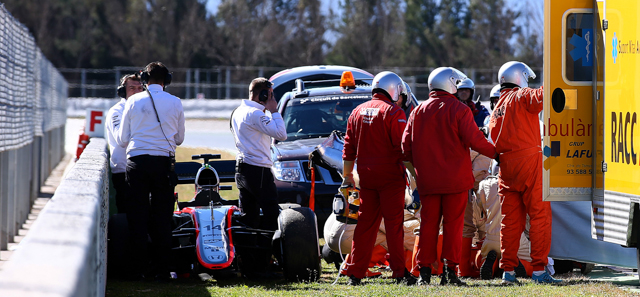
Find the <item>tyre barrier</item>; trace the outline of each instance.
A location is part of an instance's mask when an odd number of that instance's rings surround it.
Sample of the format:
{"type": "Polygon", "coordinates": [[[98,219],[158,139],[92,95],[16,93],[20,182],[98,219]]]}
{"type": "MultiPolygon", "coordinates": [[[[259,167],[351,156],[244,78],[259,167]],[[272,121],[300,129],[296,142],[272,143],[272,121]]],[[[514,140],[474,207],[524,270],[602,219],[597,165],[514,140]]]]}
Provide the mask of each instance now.
{"type": "Polygon", "coordinates": [[[63,179],[52,198],[42,210],[26,236],[20,243],[9,261],[4,264],[0,273],[0,296],[105,296],[106,280],[106,251],[107,245],[106,228],[108,220],[109,160],[106,140],[102,138],[92,138],[81,157],[63,179]]]}

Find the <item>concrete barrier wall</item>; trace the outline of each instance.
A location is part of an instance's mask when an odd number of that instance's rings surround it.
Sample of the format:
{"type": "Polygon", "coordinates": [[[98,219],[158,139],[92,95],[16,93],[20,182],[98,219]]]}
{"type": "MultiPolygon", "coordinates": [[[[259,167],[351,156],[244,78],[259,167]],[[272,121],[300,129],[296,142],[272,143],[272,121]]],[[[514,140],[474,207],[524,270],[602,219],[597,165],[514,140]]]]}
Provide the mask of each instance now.
{"type": "Polygon", "coordinates": [[[5,264],[0,272],[0,296],[104,296],[106,284],[106,258],[107,238],[106,234],[108,218],[109,164],[106,140],[93,137],[81,157],[61,182],[54,195],[41,212],[27,235],[21,242],[10,260],[5,264]]]}
{"type": "Polygon", "coordinates": [[[14,236],[18,235],[21,226],[27,219],[32,205],[37,197],[41,186],[52,171],[64,156],[65,125],[43,133],[43,136],[34,136],[33,141],[18,148],[0,152],[0,190],[0,249],[6,250],[9,243],[13,242],[14,236]]]}

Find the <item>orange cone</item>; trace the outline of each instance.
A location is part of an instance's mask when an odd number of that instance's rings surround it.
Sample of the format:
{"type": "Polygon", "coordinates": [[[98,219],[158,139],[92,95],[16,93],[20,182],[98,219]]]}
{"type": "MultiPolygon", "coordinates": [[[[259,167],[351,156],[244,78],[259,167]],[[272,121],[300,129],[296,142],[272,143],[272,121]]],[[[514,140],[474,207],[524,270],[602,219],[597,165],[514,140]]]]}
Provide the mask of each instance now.
{"type": "Polygon", "coordinates": [[[86,146],[89,142],[89,137],[87,134],[83,133],[79,135],[79,141],[77,150],[76,155],[76,159],[80,159],[79,158],[86,146]]]}

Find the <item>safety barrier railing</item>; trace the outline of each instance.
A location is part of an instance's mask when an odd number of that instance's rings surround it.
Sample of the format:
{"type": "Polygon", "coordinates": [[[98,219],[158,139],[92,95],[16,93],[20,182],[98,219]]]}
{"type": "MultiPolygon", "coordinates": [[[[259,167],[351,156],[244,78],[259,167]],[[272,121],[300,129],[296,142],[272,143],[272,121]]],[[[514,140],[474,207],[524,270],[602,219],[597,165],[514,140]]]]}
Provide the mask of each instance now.
{"type": "Polygon", "coordinates": [[[37,197],[41,185],[64,156],[64,145],[68,83],[53,65],[44,57],[27,28],[11,16],[2,4],[0,7],[0,249],[6,249],[27,218],[31,206],[37,197]]]}

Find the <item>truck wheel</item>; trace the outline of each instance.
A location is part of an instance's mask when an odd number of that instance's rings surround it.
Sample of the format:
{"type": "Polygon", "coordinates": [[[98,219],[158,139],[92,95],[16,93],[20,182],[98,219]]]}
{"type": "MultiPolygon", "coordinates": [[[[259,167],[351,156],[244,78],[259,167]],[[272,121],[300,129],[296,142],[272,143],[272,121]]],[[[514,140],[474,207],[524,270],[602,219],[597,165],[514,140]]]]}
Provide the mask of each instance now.
{"type": "Polygon", "coordinates": [[[321,266],[318,234],[316,218],[314,212],[310,209],[306,207],[298,207],[300,208],[286,209],[281,212],[278,218],[280,237],[280,246],[282,257],[284,276],[291,281],[317,281],[321,274],[321,266]]]}
{"type": "MultiPolygon", "coordinates": [[[[639,245],[636,249],[637,263],[638,266],[636,267],[640,267],[640,246],[639,245]]],[[[639,276],[639,282],[640,280],[640,273],[638,274],[639,276]]],[[[636,271],[640,271],[640,268],[639,269],[636,271]]]]}
{"type": "Polygon", "coordinates": [[[109,277],[115,277],[122,276],[126,271],[128,261],[130,243],[130,238],[126,214],[120,213],[110,216],[108,224],[108,233],[107,262],[107,271],[109,277]]]}

